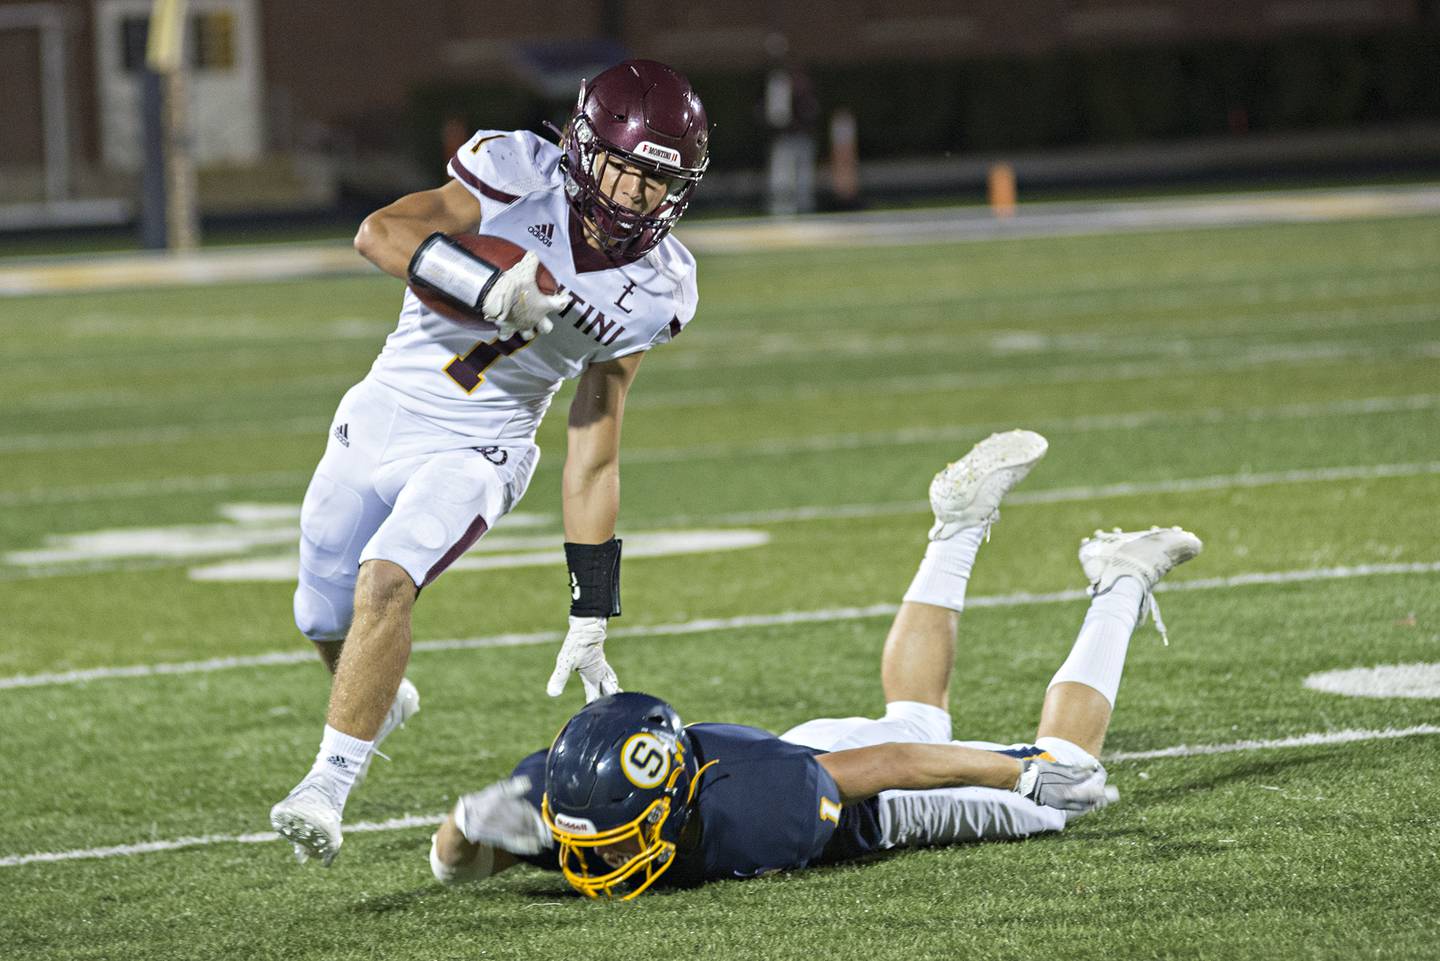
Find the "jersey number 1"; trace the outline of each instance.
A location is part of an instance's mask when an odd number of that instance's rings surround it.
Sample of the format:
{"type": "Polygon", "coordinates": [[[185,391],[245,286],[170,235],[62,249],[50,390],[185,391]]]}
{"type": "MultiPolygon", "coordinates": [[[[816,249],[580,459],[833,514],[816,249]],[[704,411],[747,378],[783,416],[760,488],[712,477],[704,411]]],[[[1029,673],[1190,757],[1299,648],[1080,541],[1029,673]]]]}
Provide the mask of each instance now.
{"type": "Polygon", "coordinates": [[[445,373],[467,393],[473,393],[484,380],[484,372],[503,356],[508,356],[528,346],[532,342],[523,340],[518,334],[504,341],[490,342],[479,342],[463,357],[456,355],[445,368],[445,373]]]}

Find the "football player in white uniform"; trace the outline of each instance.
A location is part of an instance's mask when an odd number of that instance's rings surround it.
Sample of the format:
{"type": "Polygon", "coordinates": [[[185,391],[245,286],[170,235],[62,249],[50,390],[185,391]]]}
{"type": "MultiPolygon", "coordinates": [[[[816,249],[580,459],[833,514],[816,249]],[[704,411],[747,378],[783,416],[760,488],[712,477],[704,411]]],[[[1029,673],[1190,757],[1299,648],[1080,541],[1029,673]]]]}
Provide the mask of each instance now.
{"type": "Polygon", "coordinates": [[[479,131],[449,160],[450,183],[404,197],[366,218],[354,242],[362,256],[463,316],[463,324],[429,308],[408,288],[398,323],[366,377],[343,397],[302,509],[300,574],[294,602],[297,625],[315,644],[334,675],[323,740],[310,772],[270,813],[273,828],[292,841],[298,858],[331,863],[342,844],[341,819],[348,793],[364,774],[379,743],[418,709],[418,693],[404,675],[410,651],[410,614],[418,593],[519,502],[539,460],[534,434],[563,379],[580,378],[570,412],[563,480],[563,519],[571,588],[570,626],[547,690],[559,696],[573,670],[580,673],[587,700],[620,690],[602,651],[608,617],[619,615],[618,464],[623,402],[646,350],[675,338],[695,314],[697,299],[694,258],[670,233],[709,164],[705,109],[683,76],[653,61],[626,61],[585,83],[559,146],[526,131],[479,131]],[[510,269],[499,269],[451,238],[472,231],[503,238],[529,251],[510,269]],[[560,285],[560,293],[544,294],[535,277],[542,262],[560,285]]]}

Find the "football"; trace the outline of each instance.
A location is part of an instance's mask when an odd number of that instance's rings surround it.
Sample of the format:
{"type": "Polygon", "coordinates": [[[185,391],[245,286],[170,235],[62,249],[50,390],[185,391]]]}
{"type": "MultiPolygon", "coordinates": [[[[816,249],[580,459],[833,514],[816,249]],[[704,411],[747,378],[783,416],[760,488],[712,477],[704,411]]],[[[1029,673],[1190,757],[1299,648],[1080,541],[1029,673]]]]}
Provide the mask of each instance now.
{"type": "MultiPolygon", "coordinates": [[[[451,239],[472,253],[503,270],[507,270],[519,261],[527,251],[524,247],[502,238],[485,234],[464,233],[450,235],[451,239]]],[[[495,324],[459,310],[427,290],[411,286],[410,288],[427,308],[459,325],[482,332],[493,332],[498,329],[495,324]]],[[[537,271],[536,280],[538,288],[545,294],[555,294],[560,287],[551,273],[542,262],[537,271]]]]}

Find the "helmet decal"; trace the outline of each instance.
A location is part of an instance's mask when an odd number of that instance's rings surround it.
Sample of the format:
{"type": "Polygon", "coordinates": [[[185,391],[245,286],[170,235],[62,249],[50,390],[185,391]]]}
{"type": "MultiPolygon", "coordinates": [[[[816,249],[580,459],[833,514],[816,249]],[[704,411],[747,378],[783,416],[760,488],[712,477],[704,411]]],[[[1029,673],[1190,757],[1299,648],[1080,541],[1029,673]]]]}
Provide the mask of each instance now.
{"type": "Polygon", "coordinates": [[[639,156],[649,158],[678,168],[682,162],[680,151],[671,148],[667,148],[649,141],[643,141],[636,146],[635,153],[639,156]]]}
{"type": "Polygon", "coordinates": [[[583,818],[573,817],[563,814],[556,814],[554,818],[556,825],[572,833],[582,835],[592,835],[598,833],[593,821],[583,818]]]}
{"type": "Polygon", "coordinates": [[[667,745],[652,732],[641,732],[631,736],[621,748],[621,761],[622,771],[627,779],[637,787],[646,789],[656,787],[665,781],[670,769],[670,759],[674,745],[667,745]]]}

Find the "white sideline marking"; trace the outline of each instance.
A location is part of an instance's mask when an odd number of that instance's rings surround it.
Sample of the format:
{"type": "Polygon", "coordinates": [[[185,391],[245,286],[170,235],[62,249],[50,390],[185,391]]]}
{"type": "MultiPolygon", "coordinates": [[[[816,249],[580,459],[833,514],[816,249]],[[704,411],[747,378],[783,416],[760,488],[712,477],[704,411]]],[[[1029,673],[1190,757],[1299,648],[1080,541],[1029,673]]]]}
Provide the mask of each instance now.
{"type": "MultiPolygon", "coordinates": [[[[0,690],[75,684],[97,680],[215,672],[228,669],[310,663],[316,656],[309,650],[296,650],[183,662],[96,668],[0,678],[0,690]]],[[[667,624],[610,630],[610,637],[640,637],[671,636],[731,629],[845,621],[892,615],[898,610],[898,604],[886,604],[704,619],[667,624]]],[[[1156,588],[1157,592],[1185,592],[1265,584],[1301,583],[1371,576],[1440,573],[1440,561],[1430,562],[1378,564],[1275,572],[1251,572],[1227,577],[1163,583],[1156,588]]],[[[472,638],[415,642],[411,651],[416,653],[533,645],[563,641],[564,631],[498,634],[472,638]]],[[[1088,597],[1084,589],[1044,593],[1022,592],[966,598],[966,608],[999,608],[1079,600],[1088,597]]]]}
{"type": "Polygon", "coordinates": [[[1119,752],[1104,755],[1104,761],[1124,761],[1214,755],[1241,751],[1275,749],[1393,739],[1414,736],[1440,734],[1440,727],[1425,724],[1402,729],[1362,730],[1351,729],[1329,732],[1318,732],[1272,740],[1247,740],[1215,745],[1184,745],[1149,751],[1119,752]]]}
{"type": "MultiPolygon", "coordinates": [[[[780,219],[729,219],[689,225],[679,231],[684,243],[696,253],[752,253],[759,251],[984,242],[1003,238],[1100,234],[1135,231],[1165,231],[1276,223],[1333,222],[1353,219],[1414,216],[1440,210],[1440,192],[1429,186],[1366,187],[1314,191],[1264,192],[1120,201],[1027,202],[1013,220],[998,221],[986,210],[970,207],[816,214],[780,219]]],[[[0,269],[0,298],[64,291],[86,291],[172,285],[203,285],[324,276],[374,275],[375,269],[355,253],[350,243],[319,242],[204,250],[182,255],[134,253],[32,260],[0,269]]]]}
{"type": "MultiPolygon", "coordinates": [[[[1224,754],[1242,751],[1275,749],[1351,743],[1426,735],[1440,734],[1440,727],[1428,724],[1402,729],[1364,730],[1348,729],[1332,732],[1319,732],[1273,740],[1250,740],[1214,745],[1183,745],[1157,750],[1106,754],[1103,759],[1109,762],[1224,754]]],[[[44,852],[0,857],[0,867],[13,867],[31,864],[120,857],[228,843],[259,843],[283,840],[272,831],[235,835],[208,835],[59,852],[44,852]]],[[[375,832],[434,826],[443,821],[443,816],[422,816],[410,815],[379,822],[364,822],[346,826],[346,832],[375,832]]]]}
{"type": "Polygon", "coordinates": [[[1305,687],[1314,690],[1354,697],[1433,699],[1440,698],[1440,663],[1410,663],[1328,671],[1310,675],[1302,682],[1305,687]]]}

